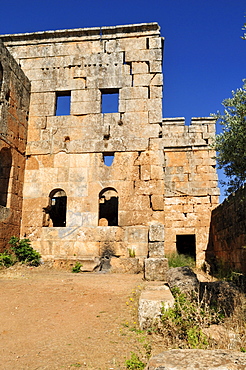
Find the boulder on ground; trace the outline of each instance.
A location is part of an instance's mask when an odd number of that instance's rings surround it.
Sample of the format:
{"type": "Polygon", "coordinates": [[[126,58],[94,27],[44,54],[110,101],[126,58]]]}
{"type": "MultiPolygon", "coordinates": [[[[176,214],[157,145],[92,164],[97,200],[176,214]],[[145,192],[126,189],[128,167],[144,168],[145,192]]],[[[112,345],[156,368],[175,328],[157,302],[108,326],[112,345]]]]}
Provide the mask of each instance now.
{"type": "Polygon", "coordinates": [[[220,310],[228,316],[234,312],[235,308],[241,306],[241,293],[239,289],[232,283],[224,281],[218,281],[214,282],[200,282],[200,290],[199,294],[200,296],[200,300],[205,300],[210,306],[220,310]]]}
{"type": "Polygon", "coordinates": [[[167,281],[171,289],[175,287],[178,287],[182,293],[189,293],[200,290],[199,289],[199,281],[197,278],[196,274],[188,267],[176,267],[168,270],[167,275],[167,281]]]}
{"type": "Polygon", "coordinates": [[[244,370],[246,367],[246,354],[239,352],[235,352],[227,350],[212,350],[190,349],[176,349],[172,350],[168,350],[152,357],[147,365],[146,370],[177,370],[181,369],[190,370],[198,369],[203,370],[207,369],[210,370],[244,370]]]}

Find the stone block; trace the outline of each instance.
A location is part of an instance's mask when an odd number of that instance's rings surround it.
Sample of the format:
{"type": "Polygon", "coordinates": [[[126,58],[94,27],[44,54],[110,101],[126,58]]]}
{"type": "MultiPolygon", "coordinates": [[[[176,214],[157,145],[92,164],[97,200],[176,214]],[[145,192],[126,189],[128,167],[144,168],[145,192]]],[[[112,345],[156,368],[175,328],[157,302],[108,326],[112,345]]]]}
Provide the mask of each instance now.
{"type": "Polygon", "coordinates": [[[146,243],[148,242],[148,230],[146,226],[134,226],[132,227],[125,227],[124,230],[124,240],[128,243],[130,244],[135,242],[146,243]]]}
{"type": "Polygon", "coordinates": [[[164,257],[164,242],[149,242],[148,245],[148,257],[151,258],[160,257],[164,257]]]}
{"type": "Polygon", "coordinates": [[[140,265],[139,260],[138,258],[118,258],[112,257],[110,261],[111,269],[110,267],[110,272],[113,273],[123,273],[136,274],[140,273],[142,269],[140,265]]]}
{"type": "Polygon", "coordinates": [[[175,301],[170,290],[167,286],[164,285],[160,286],[149,286],[143,291],[141,293],[139,300],[138,315],[139,325],[142,331],[151,328],[160,322],[162,314],[163,309],[166,310],[169,308],[173,307],[175,301]]]}
{"type": "Polygon", "coordinates": [[[154,61],[150,61],[149,66],[150,64],[149,71],[150,73],[154,73],[158,72],[161,73],[162,71],[162,63],[161,61],[157,61],[153,60],[154,61]]]}
{"type": "Polygon", "coordinates": [[[149,74],[145,73],[147,74],[136,74],[133,76],[134,86],[149,86],[152,80],[153,76],[154,75],[147,73],[149,74]]]}
{"type": "Polygon", "coordinates": [[[132,62],[132,73],[135,74],[147,74],[149,72],[149,68],[147,62],[132,62]]]}
{"type": "Polygon", "coordinates": [[[163,180],[164,176],[163,166],[162,166],[160,162],[160,165],[151,165],[151,179],[154,180],[163,180]]]}
{"type": "Polygon", "coordinates": [[[150,360],[145,370],[174,370],[184,370],[182,369],[191,370],[195,369],[206,370],[218,369],[229,370],[243,370],[246,366],[246,357],[244,353],[228,350],[213,350],[191,349],[172,349],[159,354],[153,356],[150,360]]]}
{"type": "Polygon", "coordinates": [[[163,94],[163,90],[162,86],[156,86],[151,85],[150,88],[150,99],[162,99],[163,94]]]}
{"type": "Polygon", "coordinates": [[[149,241],[151,242],[160,241],[164,241],[164,225],[162,224],[151,224],[149,227],[149,241]]]}
{"type": "Polygon", "coordinates": [[[125,87],[120,90],[120,99],[126,100],[129,99],[148,99],[148,87],[143,87],[141,86],[137,87],[133,86],[135,87],[125,87]]]}
{"type": "Polygon", "coordinates": [[[153,210],[156,211],[163,211],[164,209],[164,202],[163,195],[151,195],[151,205],[153,210]]]}
{"type": "Polygon", "coordinates": [[[151,178],[151,166],[149,165],[142,165],[140,168],[140,179],[146,181],[146,180],[150,180],[151,178]]]}
{"type": "MultiPolygon", "coordinates": [[[[162,121],[162,110],[149,110],[148,114],[149,116],[149,123],[161,123],[162,121]]],[[[170,144],[170,140],[168,144],[169,146],[170,144]]]]}
{"type": "Polygon", "coordinates": [[[167,281],[168,263],[168,259],[166,258],[148,258],[144,260],[144,277],[146,280],[153,281],[167,281]]]}

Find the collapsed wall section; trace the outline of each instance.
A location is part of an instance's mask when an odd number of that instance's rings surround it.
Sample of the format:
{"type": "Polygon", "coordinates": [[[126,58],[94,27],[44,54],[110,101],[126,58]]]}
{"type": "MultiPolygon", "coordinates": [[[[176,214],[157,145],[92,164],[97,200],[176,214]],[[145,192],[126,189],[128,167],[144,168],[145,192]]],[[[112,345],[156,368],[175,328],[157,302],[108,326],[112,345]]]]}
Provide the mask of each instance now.
{"type": "Polygon", "coordinates": [[[14,59],[0,40],[0,251],[5,248],[11,236],[19,236],[20,232],[20,227],[22,207],[22,194],[24,178],[25,158],[25,153],[27,134],[27,123],[29,107],[30,84],[27,78],[14,59]]]}

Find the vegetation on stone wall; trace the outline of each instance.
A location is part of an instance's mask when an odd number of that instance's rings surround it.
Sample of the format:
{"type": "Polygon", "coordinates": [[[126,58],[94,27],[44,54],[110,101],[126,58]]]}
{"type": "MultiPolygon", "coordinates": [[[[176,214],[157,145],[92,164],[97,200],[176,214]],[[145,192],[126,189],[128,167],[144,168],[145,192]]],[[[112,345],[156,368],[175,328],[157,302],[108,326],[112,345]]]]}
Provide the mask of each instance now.
{"type": "Polygon", "coordinates": [[[232,92],[232,98],[225,99],[221,104],[225,107],[223,115],[219,111],[215,116],[222,127],[222,133],[217,135],[214,143],[214,147],[217,152],[217,159],[218,167],[223,169],[228,180],[220,183],[226,186],[227,195],[235,191],[241,187],[246,181],[246,148],[245,144],[246,136],[246,80],[243,80],[243,87],[232,92]]]}

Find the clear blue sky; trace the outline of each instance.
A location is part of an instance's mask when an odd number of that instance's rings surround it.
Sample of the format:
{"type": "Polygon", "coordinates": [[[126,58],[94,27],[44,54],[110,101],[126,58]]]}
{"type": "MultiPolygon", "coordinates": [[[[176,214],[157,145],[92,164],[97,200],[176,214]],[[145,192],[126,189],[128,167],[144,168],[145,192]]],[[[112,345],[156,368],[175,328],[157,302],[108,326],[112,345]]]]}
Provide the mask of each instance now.
{"type": "Polygon", "coordinates": [[[246,0],[120,0],[42,0],[38,1],[30,0],[14,0],[1,2],[0,21],[0,34],[31,32],[58,29],[91,27],[150,22],[158,22],[161,27],[162,36],[165,37],[164,62],[163,70],[165,82],[164,86],[163,117],[170,117],[184,116],[188,123],[191,117],[197,117],[208,116],[212,113],[222,109],[221,103],[223,99],[230,97],[231,91],[242,86],[242,79],[246,77],[246,42],[240,38],[243,34],[242,28],[246,18],[246,0]]]}

